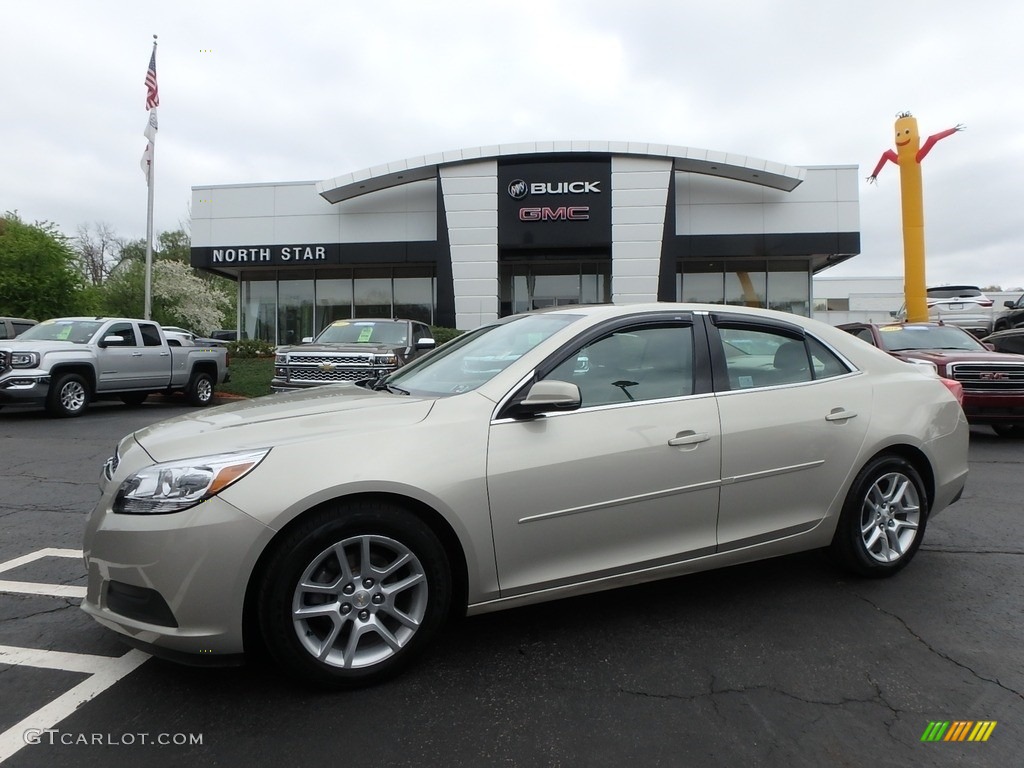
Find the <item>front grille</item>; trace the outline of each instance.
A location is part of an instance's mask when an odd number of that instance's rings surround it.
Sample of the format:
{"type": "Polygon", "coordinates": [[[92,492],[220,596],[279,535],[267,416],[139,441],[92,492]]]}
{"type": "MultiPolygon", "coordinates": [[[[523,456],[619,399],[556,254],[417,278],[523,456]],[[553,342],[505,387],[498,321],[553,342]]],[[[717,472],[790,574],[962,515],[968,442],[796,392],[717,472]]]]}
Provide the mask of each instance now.
{"type": "Polygon", "coordinates": [[[5,373],[9,368],[10,353],[4,350],[0,350],[0,373],[5,373]]]}
{"type": "Polygon", "coordinates": [[[331,371],[324,371],[317,368],[291,368],[289,374],[288,380],[302,382],[318,382],[322,383],[352,381],[356,381],[374,377],[379,371],[364,367],[358,368],[335,369],[331,371]]]}
{"type": "Polygon", "coordinates": [[[1024,364],[984,362],[950,364],[949,369],[950,377],[961,383],[966,391],[997,394],[1004,393],[1024,392],[1024,364]]]}
{"type": "Polygon", "coordinates": [[[338,366],[364,366],[369,367],[372,363],[374,355],[368,354],[334,355],[301,355],[291,354],[288,361],[292,365],[309,365],[332,364],[338,366]]]}

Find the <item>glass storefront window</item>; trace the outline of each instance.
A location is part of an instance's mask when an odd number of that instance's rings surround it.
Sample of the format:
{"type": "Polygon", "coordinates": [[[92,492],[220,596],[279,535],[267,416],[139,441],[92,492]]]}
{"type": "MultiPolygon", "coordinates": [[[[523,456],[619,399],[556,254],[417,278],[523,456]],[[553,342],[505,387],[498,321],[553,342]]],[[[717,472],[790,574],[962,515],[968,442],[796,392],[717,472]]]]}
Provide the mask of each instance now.
{"type": "Polygon", "coordinates": [[[279,284],[278,309],[279,322],[278,329],[278,343],[287,345],[299,343],[305,337],[314,336],[314,280],[310,279],[282,280],[279,284]]]}
{"type": "Polygon", "coordinates": [[[676,294],[679,300],[688,303],[708,303],[719,304],[724,303],[725,292],[724,283],[724,263],[719,261],[702,261],[698,262],[687,262],[680,265],[680,272],[676,276],[677,281],[676,294]]]}
{"type": "Polygon", "coordinates": [[[392,318],[392,300],[391,269],[367,269],[356,271],[353,283],[354,305],[354,317],[392,318]]]}
{"type": "Polygon", "coordinates": [[[240,288],[240,339],[260,339],[273,344],[277,344],[277,273],[247,275],[240,288]]]}
{"type": "Polygon", "coordinates": [[[316,280],[316,295],[317,309],[316,328],[318,332],[336,320],[352,318],[353,290],[351,278],[328,278],[316,280]]]}
{"type": "Polygon", "coordinates": [[[798,262],[780,262],[769,265],[768,280],[768,288],[769,308],[803,316],[811,316],[810,307],[810,268],[808,262],[800,261],[798,262]]]}
{"type": "Polygon", "coordinates": [[[732,305],[763,308],[767,306],[767,287],[765,261],[733,261],[727,262],[724,277],[725,292],[724,296],[725,304],[732,305]]]}
{"type": "Polygon", "coordinates": [[[540,308],[584,304],[610,303],[610,261],[559,261],[554,262],[532,261],[500,263],[499,268],[500,311],[502,316],[521,313],[540,308]]]}
{"type": "Polygon", "coordinates": [[[394,279],[394,316],[405,319],[417,320],[429,324],[433,322],[434,289],[433,280],[431,276],[413,277],[396,277],[394,279]]]}

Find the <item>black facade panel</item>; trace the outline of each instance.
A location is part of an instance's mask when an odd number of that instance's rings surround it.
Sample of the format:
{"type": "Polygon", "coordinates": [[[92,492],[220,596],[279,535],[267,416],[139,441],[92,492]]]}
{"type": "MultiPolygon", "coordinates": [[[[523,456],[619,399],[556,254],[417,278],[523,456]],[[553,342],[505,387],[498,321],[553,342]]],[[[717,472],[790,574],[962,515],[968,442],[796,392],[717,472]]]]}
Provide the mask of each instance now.
{"type": "Polygon", "coordinates": [[[450,242],[442,186],[439,182],[437,186],[437,222],[436,227],[437,237],[435,254],[436,262],[436,288],[435,325],[452,328],[456,327],[455,296],[450,242]]]}
{"type": "Polygon", "coordinates": [[[498,165],[498,213],[499,247],[519,249],[611,246],[611,166],[610,157],[598,160],[570,161],[503,162],[498,165]]]}
{"type": "Polygon", "coordinates": [[[695,258],[706,259],[726,259],[730,257],[753,258],[780,258],[796,256],[812,256],[821,254],[852,255],[860,252],[860,232],[843,232],[839,233],[781,233],[758,235],[753,234],[676,236],[670,239],[666,238],[663,245],[663,268],[666,257],[672,264],[676,261],[695,258]]]}

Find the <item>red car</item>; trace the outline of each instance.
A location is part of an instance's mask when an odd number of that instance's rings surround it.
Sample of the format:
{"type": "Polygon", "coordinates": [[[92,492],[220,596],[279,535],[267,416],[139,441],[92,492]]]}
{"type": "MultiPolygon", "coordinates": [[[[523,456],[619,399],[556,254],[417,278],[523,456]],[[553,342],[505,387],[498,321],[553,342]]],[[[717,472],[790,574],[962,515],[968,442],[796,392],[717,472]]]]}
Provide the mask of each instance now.
{"type": "Polygon", "coordinates": [[[934,367],[939,376],[959,382],[963,387],[962,407],[970,424],[990,425],[997,434],[1004,437],[1024,437],[1024,355],[996,352],[959,327],[938,323],[896,323],[887,324],[849,323],[838,327],[904,361],[934,367]]]}

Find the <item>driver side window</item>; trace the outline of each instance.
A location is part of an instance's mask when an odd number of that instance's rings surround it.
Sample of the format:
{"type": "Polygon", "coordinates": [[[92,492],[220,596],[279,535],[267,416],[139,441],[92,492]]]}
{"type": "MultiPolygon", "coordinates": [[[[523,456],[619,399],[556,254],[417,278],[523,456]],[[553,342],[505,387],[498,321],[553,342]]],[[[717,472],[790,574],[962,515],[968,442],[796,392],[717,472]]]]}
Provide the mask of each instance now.
{"type": "Polygon", "coordinates": [[[693,394],[693,335],[691,326],[643,327],[619,330],[586,345],[568,356],[544,378],[575,383],[581,390],[581,407],[588,407],[676,397],[693,394]]]}

